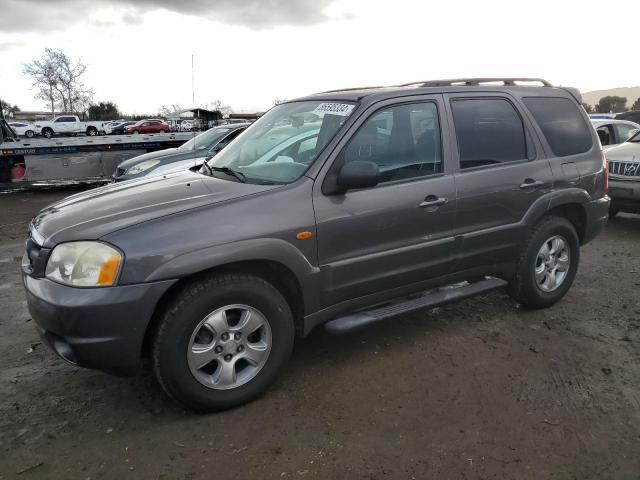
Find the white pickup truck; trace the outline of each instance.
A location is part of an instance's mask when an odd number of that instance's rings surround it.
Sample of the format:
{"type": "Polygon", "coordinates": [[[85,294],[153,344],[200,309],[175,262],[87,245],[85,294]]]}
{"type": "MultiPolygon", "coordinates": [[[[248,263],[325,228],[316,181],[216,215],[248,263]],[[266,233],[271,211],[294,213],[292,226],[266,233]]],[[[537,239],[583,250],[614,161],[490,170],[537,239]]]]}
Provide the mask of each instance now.
{"type": "Polygon", "coordinates": [[[50,138],[55,135],[68,135],[85,134],[89,136],[95,136],[104,132],[103,122],[99,121],[89,122],[82,122],[76,115],[64,115],[53,118],[51,121],[40,121],[35,124],[41,134],[46,138],[50,138]]]}

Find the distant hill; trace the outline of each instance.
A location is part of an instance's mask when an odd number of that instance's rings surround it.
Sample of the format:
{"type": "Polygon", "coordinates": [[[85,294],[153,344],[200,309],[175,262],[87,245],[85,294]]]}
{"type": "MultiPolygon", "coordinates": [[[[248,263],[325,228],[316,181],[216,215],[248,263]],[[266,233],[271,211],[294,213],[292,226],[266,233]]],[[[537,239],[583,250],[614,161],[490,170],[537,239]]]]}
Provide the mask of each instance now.
{"type": "Polygon", "coordinates": [[[604,90],[599,90],[582,93],[583,99],[584,102],[590,105],[595,106],[602,97],[609,96],[619,96],[627,98],[627,108],[630,108],[637,99],[640,98],[640,87],[623,87],[619,88],[616,88],[604,90]]]}

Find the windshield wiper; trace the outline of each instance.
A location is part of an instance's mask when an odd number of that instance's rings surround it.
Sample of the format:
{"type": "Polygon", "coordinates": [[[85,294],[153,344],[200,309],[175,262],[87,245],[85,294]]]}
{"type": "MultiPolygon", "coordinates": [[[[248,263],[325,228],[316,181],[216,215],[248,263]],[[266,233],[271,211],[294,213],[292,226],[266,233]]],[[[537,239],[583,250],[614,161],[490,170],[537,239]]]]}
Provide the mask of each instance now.
{"type": "Polygon", "coordinates": [[[204,165],[205,164],[210,171],[216,171],[221,172],[234,177],[238,179],[242,183],[246,183],[246,178],[244,174],[240,172],[227,167],[209,166],[205,161],[204,165]]]}

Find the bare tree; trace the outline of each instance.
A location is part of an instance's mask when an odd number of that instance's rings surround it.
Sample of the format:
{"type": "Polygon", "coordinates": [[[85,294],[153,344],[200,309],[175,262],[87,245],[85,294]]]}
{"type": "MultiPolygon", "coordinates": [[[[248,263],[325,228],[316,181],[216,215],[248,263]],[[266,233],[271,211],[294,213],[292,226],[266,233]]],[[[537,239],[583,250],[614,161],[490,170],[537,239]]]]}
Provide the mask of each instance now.
{"type": "Polygon", "coordinates": [[[75,62],[62,51],[54,51],[54,57],[56,60],[56,65],[59,79],[60,93],[63,101],[71,112],[84,112],[91,102],[93,91],[84,85],[81,80],[82,75],[85,73],[87,66],[79,59],[75,62]]]}
{"type": "Polygon", "coordinates": [[[219,111],[223,118],[227,116],[234,111],[230,106],[226,105],[220,100],[215,100],[213,101],[202,105],[202,109],[203,108],[213,111],[219,111]]]}
{"type": "Polygon", "coordinates": [[[45,52],[41,59],[35,60],[27,64],[23,64],[23,75],[31,76],[32,84],[32,88],[37,90],[35,97],[37,99],[47,101],[51,108],[52,115],[55,115],[55,105],[59,97],[59,78],[55,51],[51,49],[45,48],[45,52]]]}
{"type": "Polygon", "coordinates": [[[183,111],[182,107],[178,104],[172,104],[170,105],[164,105],[160,107],[158,112],[161,117],[168,117],[172,116],[177,115],[183,111]]]}
{"type": "Polygon", "coordinates": [[[55,106],[58,105],[64,111],[83,113],[91,102],[94,91],[84,85],[81,79],[87,68],[80,59],[74,62],[63,51],[46,48],[43,57],[28,64],[23,65],[23,74],[30,76],[33,82],[32,87],[38,90],[35,98],[45,100],[51,105],[52,115],[55,115],[55,106]]]}
{"type": "Polygon", "coordinates": [[[2,110],[3,115],[7,117],[12,118],[14,117],[15,113],[20,112],[20,108],[15,104],[12,105],[11,102],[8,102],[0,98],[0,107],[2,110]]]}

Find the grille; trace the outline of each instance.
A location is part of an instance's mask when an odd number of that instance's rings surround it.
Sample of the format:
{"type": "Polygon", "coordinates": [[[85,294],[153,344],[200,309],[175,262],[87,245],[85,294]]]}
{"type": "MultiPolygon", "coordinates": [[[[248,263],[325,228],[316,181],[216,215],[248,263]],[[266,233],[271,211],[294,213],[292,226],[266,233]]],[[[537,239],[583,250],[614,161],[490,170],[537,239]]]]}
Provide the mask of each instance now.
{"type": "Polygon", "coordinates": [[[640,162],[609,161],[608,163],[609,173],[613,175],[635,177],[640,177],[640,162]]]}

